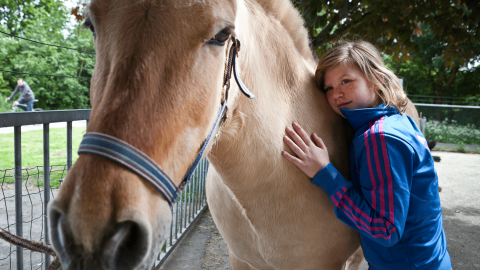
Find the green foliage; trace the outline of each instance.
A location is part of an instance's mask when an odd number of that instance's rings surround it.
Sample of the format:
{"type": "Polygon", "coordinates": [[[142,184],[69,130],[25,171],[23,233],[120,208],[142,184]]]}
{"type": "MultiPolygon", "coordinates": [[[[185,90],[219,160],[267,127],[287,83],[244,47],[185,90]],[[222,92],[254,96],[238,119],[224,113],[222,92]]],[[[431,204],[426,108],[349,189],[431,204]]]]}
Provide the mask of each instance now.
{"type": "Polygon", "coordinates": [[[9,103],[5,102],[5,98],[7,98],[0,93],[0,113],[5,112],[10,109],[11,109],[12,105],[13,104],[9,103]]]}
{"type": "Polygon", "coordinates": [[[21,33],[30,25],[37,20],[36,16],[38,10],[44,10],[48,13],[52,12],[56,7],[55,2],[59,2],[54,0],[0,0],[0,21],[4,21],[6,32],[12,34],[17,35],[21,33]]]}
{"type": "Polygon", "coordinates": [[[458,125],[455,121],[451,121],[445,120],[441,122],[432,120],[426,121],[425,132],[425,137],[430,140],[437,141],[444,143],[455,143],[464,147],[464,144],[480,145],[480,129],[475,126],[470,124],[464,125],[458,125]]]}
{"type": "Polygon", "coordinates": [[[301,12],[311,33],[313,46],[320,56],[330,47],[332,42],[336,42],[342,35],[349,34],[357,35],[372,42],[382,51],[393,56],[393,60],[409,60],[411,52],[420,52],[418,45],[413,40],[423,34],[420,24],[428,25],[435,34],[432,41],[443,43],[439,55],[443,56],[447,61],[461,57],[465,58],[464,63],[476,56],[474,52],[465,47],[460,49],[459,44],[465,42],[473,45],[479,38],[480,30],[479,26],[480,22],[480,5],[478,1],[462,0],[455,1],[447,0],[426,1],[422,0],[397,0],[383,1],[361,0],[293,0],[295,4],[301,12]]]}
{"type": "MultiPolygon", "coordinates": [[[[389,67],[400,77],[404,78],[404,87],[409,95],[425,95],[441,97],[447,96],[460,97],[471,97],[471,102],[480,102],[480,67],[473,67],[475,63],[480,60],[480,39],[472,44],[469,41],[459,42],[457,47],[460,52],[473,51],[476,56],[466,58],[462,55],[451,59],[441,56],[445,44],[439,41],[435,41],[436,34],[429,25],[421,25],[422,35],[415,38],[413,43],[418,47],[419,51],[410,53],[412,60],[402,61],[394,61],[393,55],[385,55],[384,60],[389,67]],[[469,63],[472,68],[466,68],[469,63]]],[[[432,101],[436,103],[442,103],[442,99],[438,98],[432,101]]]]}
{"type": "Polygon", "coordinates": [[[467,150],[466,146],[465,148],[465,143],[463,141],[459,141],[457,144],[457,150],[463,153],[465,153],[467,150]]]}
{"type": "MultiPolygon", "coordinates": [[[[91,77],[95,61],[94,55],[83,53],[78,51],[39,44],[0,34],[0,69],[27,73],[61,75],[76,77],[91,77]]],[[[72,109],[89,108],[89,95],[90,79],[85,79],[28,75],[0,72],[0,95],[9,96],[15,87],[17,78],[22,77],[29,85],[39,102],[35,106],[44,109],[72,109]]],[[[51,9],[36,9],[31,13],[35,15],[24,28],[23,37],[40,42],[91,52],[95,51],[90,31],[75,29],[68,29],[67,24],[70,20],[68,11],[61,1],[55,1],[50,5],[51,9]]],[[[7,25],[1,24],[0,29],[5,32],[9,32],[7,25]]]]}

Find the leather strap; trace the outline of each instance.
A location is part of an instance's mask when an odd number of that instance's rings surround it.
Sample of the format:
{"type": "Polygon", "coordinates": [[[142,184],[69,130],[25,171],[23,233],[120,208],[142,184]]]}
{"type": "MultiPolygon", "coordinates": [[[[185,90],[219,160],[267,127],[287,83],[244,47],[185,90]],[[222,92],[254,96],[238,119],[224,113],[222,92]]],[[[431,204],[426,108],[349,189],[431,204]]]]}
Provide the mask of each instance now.
{"type": "Polygon", "coordinates": [[[121,140],[106,134],[94,132],[89,132],[85,134],[78,150],[78,154],[88,153],[98,155],[119,163],[142,177],[156,188],[171,205],[175,202],[181,192],[191,179],[192,174],[198,165],[207,147],[220,123],[224,122],[226,118],[228,93],[232,69],[237,84],[244,95],[251,99],[256,98],[245,86],[237,73],[236,58],[241,45],[239,40],[232,36],[233,43],[230,49],[224,80],[224,87],[225,91],[223,100],[214,124],[199,153],[178,187],[175,184],[157,163],[141,151],[133,146],[121,140]]]}
{"type": "Polygon", "coordinates": [[[94,132],[87,132],[84,136],[79,148],[78,153],[79,155],[85,153],[98,155],[114,161],[133,171],[142,177],[154,186],[164,197],[170,204],[173,204],[181,191],[157,163],[138,149],[131,145],[121,140],[106,134],[94,132]]]}

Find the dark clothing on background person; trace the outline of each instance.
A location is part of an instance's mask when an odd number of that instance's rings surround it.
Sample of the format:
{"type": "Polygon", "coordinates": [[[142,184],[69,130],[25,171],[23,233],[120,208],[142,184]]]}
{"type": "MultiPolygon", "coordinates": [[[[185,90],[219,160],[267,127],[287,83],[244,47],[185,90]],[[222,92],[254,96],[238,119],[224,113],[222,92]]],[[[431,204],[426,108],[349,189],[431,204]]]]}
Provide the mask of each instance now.
{"type": "Polygon", "coordinates": [[[17,92],[20,92],[20,96],[17,100],[19,104],[24,106],[19,106],[19,109],[20,108],[27,111],[32,111],[33,109],[33,104],[35,97],[33,92],[26,82],[24,81],[22,86],[16,86],[13,92],[8,99],[10,99],[10,100],[15,96],[17,92]]]}
{"type": "Polygon", "coordinates": [[[33,111],[33,105],[34,101],[33,99],[30,101],[23,101],[25,100],[19,101],[19,103],[18,108],[19,108],[25,111],[33,111]]]}
{"type": "Polygon", "coordinates": [[[20,104],[23,99],[25,102],[32,101],[35,99],[34,93],[33,92],[26,82],[25,83],[24,81],[22,86],[16,86],[13,92],[10,96],[9,98],[10,100],[15,96],[17,92],[20,92],[20,96],[18,100],[17,100],[20,104]]]}

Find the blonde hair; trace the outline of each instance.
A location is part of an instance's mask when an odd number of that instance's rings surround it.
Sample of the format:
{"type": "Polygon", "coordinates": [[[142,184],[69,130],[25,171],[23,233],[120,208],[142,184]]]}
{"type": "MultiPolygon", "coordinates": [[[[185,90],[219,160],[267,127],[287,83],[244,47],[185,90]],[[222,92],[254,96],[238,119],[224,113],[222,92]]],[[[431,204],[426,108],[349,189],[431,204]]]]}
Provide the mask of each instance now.
{"type": "Polygon", "coordinates": [[[408,98],[403,90],[399,80],[395,74],[385,66],[380,54],[376,47],[370,43],[365,41],[355,41],[343,42],[342,40],[341,44],[327,52],[319,61],[317,67],[315,75],[316,81],[324,92],[324,74],[330,69],[340,64],[350,64],[362,72],[367,80],[375,85],[378,96],[386,106],[390,106],[394,107],[401,113],[403,113],[408,102],[408,98]]]}

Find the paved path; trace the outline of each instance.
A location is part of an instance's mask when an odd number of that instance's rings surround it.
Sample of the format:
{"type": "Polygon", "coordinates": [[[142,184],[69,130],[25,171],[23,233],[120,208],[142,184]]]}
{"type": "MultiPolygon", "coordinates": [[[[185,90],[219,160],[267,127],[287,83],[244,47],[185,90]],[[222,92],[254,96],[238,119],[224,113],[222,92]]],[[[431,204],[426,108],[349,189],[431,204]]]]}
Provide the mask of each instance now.
{"type": "MultiPolygon", "coordinates": [[[[434,164],[439,176],[439,183],[442,189],[440,194],[444,219],[444,227],[446,232],[448,244],[448,250],[452,259],[452,267],[456,270],[480,270],[480,155],[434,151],[433,154],[441,157],[441,161],[434,164]]],[[[210,213],[207,211],[189,234],[183,240],[177,249],[172,254],[161,269],[169,270],[180,269],[212,269],[216,270],[225,269],[231,269],[226,244],[214,224],[210,213]]],[[[366,270],[367,268],[365,261],[359,269],[366,270]]]]}
{"type": "Polygon", "coordinates": [[[194,226],[193,230],[188,233],[162,266],[160,270],[168,270],[187,269],[191,270],[212,269],[218,270],[223,269],[232,269],[229,261],[226,244],[215,225],[210,213],[207,209],[200,219],[194,226]]]}
{"type": "MultiPolygon", "coordinates": [[[[458,146],[457,144],[451,143],[442,143],[438,142],[436,146],[440,147],[444,147],[457,148],[458,146]]],[[[464,147],[468,149],[480,149],[480,145],[471,145],[465,144],[464,147]]]]}

